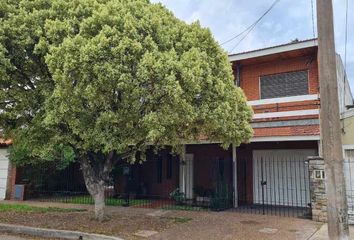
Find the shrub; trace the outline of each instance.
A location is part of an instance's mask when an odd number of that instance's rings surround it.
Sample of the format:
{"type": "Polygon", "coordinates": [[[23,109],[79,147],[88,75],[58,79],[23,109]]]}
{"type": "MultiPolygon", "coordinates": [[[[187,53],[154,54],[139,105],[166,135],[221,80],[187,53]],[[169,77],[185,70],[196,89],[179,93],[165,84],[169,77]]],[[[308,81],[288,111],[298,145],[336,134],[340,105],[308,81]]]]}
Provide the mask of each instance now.
{"type": "Polygon", "coordinates": [[[175,200],[178,205],[182,205],[185,202],[186,198],[185,193],[181,192],[180,192],[179,188],[176,188],[175,190],[170,193],[170,198],[174,200],[175,200]]]}

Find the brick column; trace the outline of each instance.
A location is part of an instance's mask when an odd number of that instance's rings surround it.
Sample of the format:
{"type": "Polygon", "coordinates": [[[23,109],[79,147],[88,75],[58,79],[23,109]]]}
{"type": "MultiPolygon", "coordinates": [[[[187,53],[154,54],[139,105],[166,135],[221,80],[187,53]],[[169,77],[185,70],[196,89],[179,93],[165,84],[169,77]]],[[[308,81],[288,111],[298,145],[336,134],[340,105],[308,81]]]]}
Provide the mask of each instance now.
{"type": "Polygon", "coordinates": [[[15,196],[15,187],[17,176],[17,169],[15,165],[10,162],[9,167],[8,182],[6,198],[8,200],[13,200],[15,196]]]}
{"type": "Polygon", "coordinates": [[[325,169],[324,162],[323,158],[319,157],[311,157],[308,161],[309,165],[310,183],[310,192],[312,211],[312,220],[320,222],[327,222],[327,199],[326,195],[325,176],[325,169]]]}

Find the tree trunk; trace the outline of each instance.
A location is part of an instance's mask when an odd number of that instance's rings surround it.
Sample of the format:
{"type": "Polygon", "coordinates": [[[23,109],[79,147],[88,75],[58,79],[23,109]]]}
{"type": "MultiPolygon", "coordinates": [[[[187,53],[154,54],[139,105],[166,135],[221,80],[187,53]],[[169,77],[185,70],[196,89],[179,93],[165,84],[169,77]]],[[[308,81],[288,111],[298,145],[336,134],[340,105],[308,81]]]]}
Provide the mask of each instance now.
{"type": "Polygon", "coordinates": [[[96,191],[94,195],[93,196],[95,205],[94,207],[95,215],[95,219],[100,222],[101,222],[104,220],[105,214],[105,210],[104,212],[105,206],[105,195],[104,186],[98,186],[96,191]]]}
{"type": "Polygon", "coordinates": [[[119,159],[113,150],[105,156],[102,154],[88,153],[88,155],[79,159],[85,182],[86,187],[88,191],[94,200],[95,206],[94,205],[95,219],[100,222],[104,221],[105,214],[104,210],[105,206],[105,183],[110,179],[110,175],[115,163],[116,165],[117,160],[122,159],[122,155],[119,159]]]}
{"type": "Polygon", "coordinates": [[[85,183],[87,189],[94,201],[94,205],[95,219],[101,223],[104,219],[105,215],[104,208],[105,210],[105,188],[104,179],[100,179],[100,174],[96,173],[101,171],[99,169],[94,170],[88,159],[84,159],[80,161],[81,166],[81,170],[82,170],[85,183]]]}

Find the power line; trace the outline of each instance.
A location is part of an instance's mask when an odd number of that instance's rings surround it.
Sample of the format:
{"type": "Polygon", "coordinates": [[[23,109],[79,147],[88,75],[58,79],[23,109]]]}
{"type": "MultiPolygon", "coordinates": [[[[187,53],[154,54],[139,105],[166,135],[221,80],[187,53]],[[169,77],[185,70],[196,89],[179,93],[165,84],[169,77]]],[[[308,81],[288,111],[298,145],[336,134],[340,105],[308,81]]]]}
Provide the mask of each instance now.
{"type": "Polygon", "coordinates": [[[269,13],[280,0],[275,0],[268,10],[259,18],[252,24],[250,25],[244,30],[240,33],[237,34],[231,38],[220,44],[223,45],[230,42],[239,37],[245,33],[246,33],[246,37],[248,35],[250,31],[252,31],[257,24],[269,13]]]}
{"type": "Polygon", "coordinates": [[[348,2],[350,1],[346,0],[346,13],[345,28],[345,54],[344,67],[346,71],[347,65],[347,50],[348,34],[348,11],[349,7],[348,6],[348,2]]]}
{"type": "MultiPolygon", "coordinates": [[[[344,107],[346,107],[346,100],[345,96],[346,92],[347,75],[346,71],[347,67],[347,48],[348,30],[348,0],[346,0],[346,9],[345,26],[345,42],[344,59],[344,80],[343,78],[344,83],[343,84],[344,98],[343,103],[344,101],[344,107]]],[[[343,119],[343,125],[342,129],[344,133],[345,132],[345,128],[349,126],[345,126],[345,122],[343,119]]]]}
{"type": "Polygon", "coordinates": [[[256,26],[257,25],[253,25],[251,29],[249,29],[249,30],[244,37],[239,40],[230,51],[230,53],[232,53],[236,47],[240,46],[239,45],[248,35],[256,26]]]}
{"type": "Polygon", "coordinates": [[[238,34],[226,41],[220,44],[221,46],[226,44],[237,38],[243,34],[251,28],[254,24],[254,23],[251,25],[243,31],[242,32],[238,34]]]}
{"type": "Polygon", "coordinates": [[[246,34],[243,38],[241,38],[231,50],[230,52],[233,52],[234,49],[239,46],[240,43],[247,37],[262,19],[271,11],[280,0],[275,0],[268,10],[252,25],[251,26],[246,34]]]}

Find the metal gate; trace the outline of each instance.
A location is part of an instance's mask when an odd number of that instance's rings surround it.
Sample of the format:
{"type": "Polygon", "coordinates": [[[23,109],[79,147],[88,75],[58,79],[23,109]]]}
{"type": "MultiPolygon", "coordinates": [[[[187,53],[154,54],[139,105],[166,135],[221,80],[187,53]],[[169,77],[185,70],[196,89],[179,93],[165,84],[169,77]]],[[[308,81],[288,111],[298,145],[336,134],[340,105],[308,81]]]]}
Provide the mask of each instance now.
{"type": "Polygon", "coordinates": [[[306,161],[308,156],[314,155],[316,151],[310,150],[258,150],[253,152],[253,159],[244,160],[237,161],[241,163],[238,167],[238,174],[240,174],[238,186],[238,201],[239,205],[237,210],[252,213],[296,217],[311,218],[310,182],[308,165],[306,161]],[[252,173],[252,177],[248,176],[252,173]]]}

